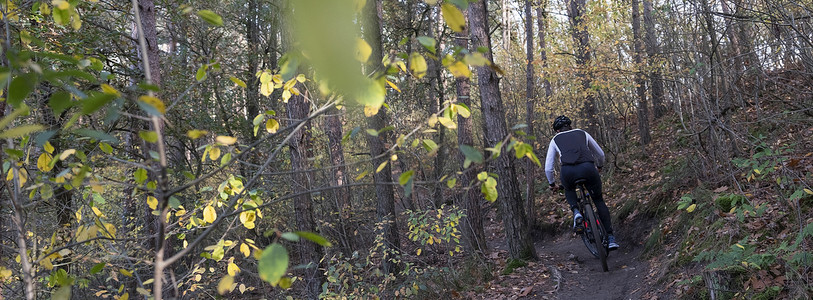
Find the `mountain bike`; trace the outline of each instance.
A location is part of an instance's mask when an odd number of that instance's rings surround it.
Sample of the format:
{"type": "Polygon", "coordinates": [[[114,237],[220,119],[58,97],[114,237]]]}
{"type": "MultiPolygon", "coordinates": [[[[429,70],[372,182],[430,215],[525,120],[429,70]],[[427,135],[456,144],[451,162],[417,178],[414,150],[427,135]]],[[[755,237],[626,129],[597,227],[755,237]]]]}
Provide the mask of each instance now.
{"type": "Polygon", "coordinates": [[[608,271],[607,257],[609,252],[609,247],[608,236],[596,213],[591,196],[585,185],[586,179],[578,179],[575,183],[577,191],[578,201],[578,208],[583,217],[581,226],[583,227],[580,234],[585,245],[592,255],[600,259],[603,271],[606,272],[608,271]]]}

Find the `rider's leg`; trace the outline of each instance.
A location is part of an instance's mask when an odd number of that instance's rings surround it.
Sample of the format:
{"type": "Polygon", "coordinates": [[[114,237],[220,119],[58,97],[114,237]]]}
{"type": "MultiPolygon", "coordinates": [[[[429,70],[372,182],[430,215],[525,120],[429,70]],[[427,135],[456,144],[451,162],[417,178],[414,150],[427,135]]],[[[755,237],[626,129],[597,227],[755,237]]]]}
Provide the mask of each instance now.
{"type": "Polygon", "coordinates": [[[586,186],[590,193],[602,224],[609,235],[613,235],[613,230],[611,224],[611,218],[609,210],[604,201],[602,191],[602,183],[598,172],[593,164],[582,164],[578,166],[583,167],[585,179],[587,180],[586,186]]]}
{"type": "Polygon", "coordinates": [[[563,187],[566,199],[571,209],[571,211],[575,211],[578,207],[578,196],[575,189],[575,185],[573,183],[578,177],[578,171],[576,167],[572,165],[562,165],[560,171],[561,177],[560,179],[562,187],[563,187]]]}

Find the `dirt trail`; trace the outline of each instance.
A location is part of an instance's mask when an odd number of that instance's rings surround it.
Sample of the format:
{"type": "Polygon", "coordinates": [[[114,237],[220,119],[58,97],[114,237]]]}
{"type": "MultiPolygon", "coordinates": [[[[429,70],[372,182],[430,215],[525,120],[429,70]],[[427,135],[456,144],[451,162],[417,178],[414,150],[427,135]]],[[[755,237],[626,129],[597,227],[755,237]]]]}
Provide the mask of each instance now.
{"type": "MultiPolygon", "coordinates": [[[[619,250],[610,252],[608,259],[609,272],[602,272],[600,261],[588,252],[579,236],[569,233],[546,239],[542,242],[536,244],[537,252],[540,256],[539,264],[544,265],[548,270],[554,282],[558,281],[558,285],[547,292],[544,298],[559,299],[639,299],[647,289],[643,285],[643,280],[648,271],[648,263],[639,259],[642,247],[619,236],[619,241],[622,246],[619,250]]],[[[541,298],[529,296],[525,299],[541,298]]]]}

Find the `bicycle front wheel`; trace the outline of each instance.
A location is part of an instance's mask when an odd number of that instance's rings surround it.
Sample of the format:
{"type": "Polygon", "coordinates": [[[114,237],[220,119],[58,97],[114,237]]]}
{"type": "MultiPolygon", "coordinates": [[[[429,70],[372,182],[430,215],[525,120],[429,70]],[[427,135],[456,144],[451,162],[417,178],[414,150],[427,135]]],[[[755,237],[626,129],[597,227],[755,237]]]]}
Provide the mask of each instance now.
{"type": "MultiPolygon", "coordinates": [[[[607,250],[604,246],[603,239],[601,232],[601,224],[599,224],[598,219],[591,206],[585,209],[585,217],[589,226],[590,234],[592,234],[592,241],[601,262],[602,268],[604,272],[608,272],[607,255],[607,250]]],[[[585,235],[588,234],[586,231],[585,235]]]]}

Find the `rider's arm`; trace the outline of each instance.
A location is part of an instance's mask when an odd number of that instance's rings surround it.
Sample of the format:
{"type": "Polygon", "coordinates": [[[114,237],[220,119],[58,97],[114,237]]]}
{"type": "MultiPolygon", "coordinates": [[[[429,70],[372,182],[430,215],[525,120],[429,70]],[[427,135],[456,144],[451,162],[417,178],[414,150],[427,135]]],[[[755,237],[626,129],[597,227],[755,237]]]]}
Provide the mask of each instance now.
{"type": "Polygon", "coordinates": [[[605,154],[601,148],[593,138],[590,134],[585,132],[589,149],[590,149],[593,154],[594,158],[596,161],[596,166],[600,168],[604,165],[605,159],[605,154]]]}
{"type": "Polygon", "coordinates": [[[552,139],[549,146],[546,157],[545,168],[545,173],[549,183],[551,186],[555,184],[554,171],[554,164],[556,157],[558,153],[558,148],[553,139],[552,139]]]}

